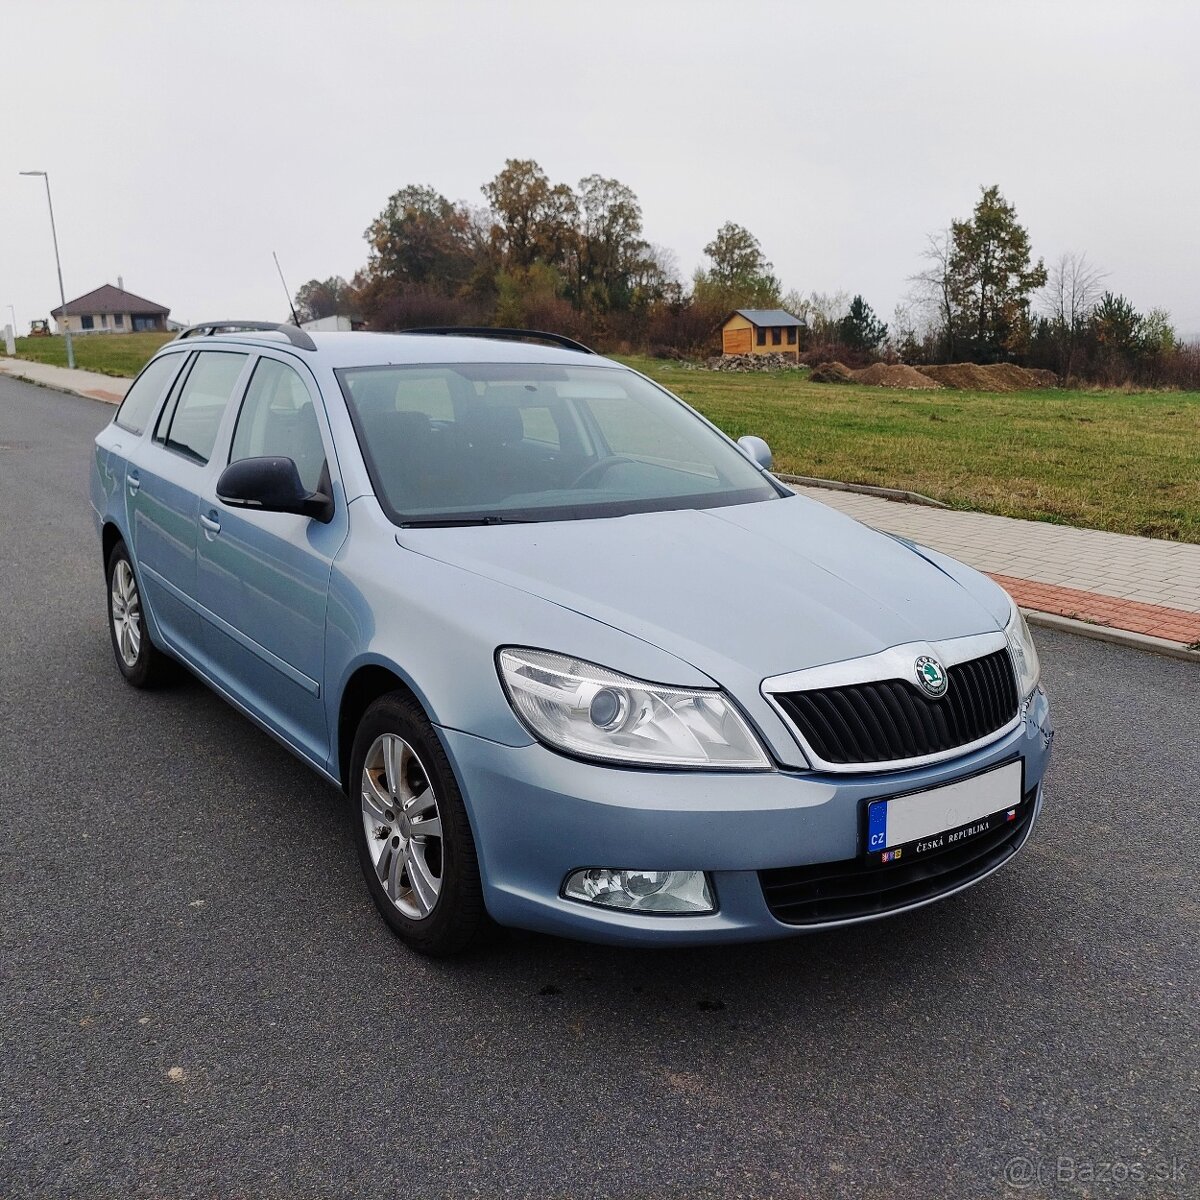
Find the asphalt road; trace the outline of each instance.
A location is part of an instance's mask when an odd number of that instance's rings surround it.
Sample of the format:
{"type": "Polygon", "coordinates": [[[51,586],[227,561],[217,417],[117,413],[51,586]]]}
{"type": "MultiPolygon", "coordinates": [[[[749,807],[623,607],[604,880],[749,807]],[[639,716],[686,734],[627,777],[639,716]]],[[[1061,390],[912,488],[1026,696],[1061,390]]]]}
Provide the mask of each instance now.
{"type": "Polygon", "coordinates": [[[409,955],[384,929],[360,881],[340,796],[193,679],[154,695],[127,688],[110,658],[99,553],[83,488],[91,438],[112,413],[103,405],[0,379],[0,1196],[863,1195],[1163,1195],[1200,1190],[1197,859],[1200,854],[1200,673],[1195,666],[1045,631],[1037,635],[1060,730],[1044,816],[1025,852],[1004,871],[963,895],[904,917],[781,943],[699,952],[629,952],[532,937],[507,938],[470,960],[434,964],[409,955]]]}

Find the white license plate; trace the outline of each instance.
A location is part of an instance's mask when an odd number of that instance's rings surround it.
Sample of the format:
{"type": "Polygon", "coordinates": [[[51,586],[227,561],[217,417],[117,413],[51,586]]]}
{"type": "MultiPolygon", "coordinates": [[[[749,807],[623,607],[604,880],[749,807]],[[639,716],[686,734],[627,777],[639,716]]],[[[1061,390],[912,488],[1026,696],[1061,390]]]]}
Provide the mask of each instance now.
{"type": "Polygon", "coordinates": [[[998,768],[927,791],[874,802],[868,806],[867,853],[875,861],[891,862],[906,853],[915,855],[943,849],[1016,819],[1022,799],[1023,767],[1019,759],[998,768]]]}

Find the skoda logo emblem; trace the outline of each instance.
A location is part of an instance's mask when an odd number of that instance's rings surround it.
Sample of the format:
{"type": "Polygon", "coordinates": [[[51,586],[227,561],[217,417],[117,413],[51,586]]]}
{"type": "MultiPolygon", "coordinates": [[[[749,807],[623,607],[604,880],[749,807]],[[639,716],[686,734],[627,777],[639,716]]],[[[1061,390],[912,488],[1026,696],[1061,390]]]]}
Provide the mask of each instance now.
{"type": "Polygon", "coordinates": [[[918,682],[926,693],[932,697],[938,698],[946,694],[948,683],[948,677],[945,669],[938,660],[928,655],[922,655],[917,658],[915,664],[915,673],[918,682]]]}

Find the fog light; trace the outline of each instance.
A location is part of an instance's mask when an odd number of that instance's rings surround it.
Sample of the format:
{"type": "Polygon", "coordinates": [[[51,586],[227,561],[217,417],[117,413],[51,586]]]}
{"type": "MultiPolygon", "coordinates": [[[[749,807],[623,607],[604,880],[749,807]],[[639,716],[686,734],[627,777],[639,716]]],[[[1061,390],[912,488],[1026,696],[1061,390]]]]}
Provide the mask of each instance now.
{"type": "Polygon", "coordinates": [[[602,868],[589,868],[575,871],[568,878],[563,891],[564,897],[596,905],[649,913],[700,913],[716,911],[706,874],[701,871],[662,871],[602,868]]]}

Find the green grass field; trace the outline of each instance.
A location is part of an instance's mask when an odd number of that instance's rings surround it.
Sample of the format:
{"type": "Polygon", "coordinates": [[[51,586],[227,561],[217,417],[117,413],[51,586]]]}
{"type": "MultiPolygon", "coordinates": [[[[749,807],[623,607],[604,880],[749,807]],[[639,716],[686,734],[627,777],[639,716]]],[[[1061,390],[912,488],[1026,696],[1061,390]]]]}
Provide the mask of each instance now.
{"type": "MultiPolygon", "coordinates": [[[[1003,394],[950,391],[908,392],[854,385],[812,384],[803,372],[739,374],[689,370],[676,363],[640,357],[622,359],[680,395],[735,438],[753,432],[770,442],[778,471],[912,490],[939,499],[952,507],[1200,543],[1200,393],[1152,392],[1136,394],[1050,390],[1003,394]]],[[[131,377],[170,334],[133,334],[75,338],[77,362],[81,368],[131,377]]],[[[65,342],[56,338],[18,340],[18,356],[65,366],[65,342]]]]}
{"type": "MultiPolygon", "coordinates": [[[[72,338],[77,368],[115,376],[130,377],[136,374],[144,363],[160,346],[174,337],[174,333],[131,333],[127,334],[94,334],[72,338]]],[[[57,336],[42,338],[16,338],[16,357],[59,366],[67,366],[65,338],[57,336]]]]}
{"type": "Polygon", "coordinates": [[[801,372],[738,374],[688,370],[677,364],[645,358],[623,359],[682,397],[735,438],[751,432],[767,439],[774,453],[777,471],[913,490],[957,508],[1200,543],[1200,393],[1154,392],[1135,394],[1049,390],[1003,394],[942,391],[907,392],[856,385],[813,384],[801,372]]]}

